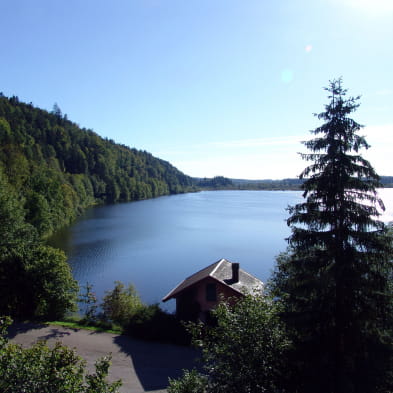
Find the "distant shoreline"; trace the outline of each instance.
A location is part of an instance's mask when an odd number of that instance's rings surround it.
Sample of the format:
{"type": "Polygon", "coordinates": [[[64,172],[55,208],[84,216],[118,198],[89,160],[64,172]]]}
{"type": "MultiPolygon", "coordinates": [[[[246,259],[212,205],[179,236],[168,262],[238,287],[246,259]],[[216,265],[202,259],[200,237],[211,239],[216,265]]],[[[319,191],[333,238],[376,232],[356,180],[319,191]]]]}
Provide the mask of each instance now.
{"type": "MultiPolygon", "coordinates": [[[[197,183],[197,187],[201,190],[247,190],[288,191],[293,191],[300,190],[303,183],[303,180],[296,178],[290,178],[279,180],[264,179],[262,180],[234,179],[219,177],[214,177],[216,178],[208,179],[194,178],[197,183]]],[[[383,188],[393,188],[393,176],[380,176],[383,188]]]]}

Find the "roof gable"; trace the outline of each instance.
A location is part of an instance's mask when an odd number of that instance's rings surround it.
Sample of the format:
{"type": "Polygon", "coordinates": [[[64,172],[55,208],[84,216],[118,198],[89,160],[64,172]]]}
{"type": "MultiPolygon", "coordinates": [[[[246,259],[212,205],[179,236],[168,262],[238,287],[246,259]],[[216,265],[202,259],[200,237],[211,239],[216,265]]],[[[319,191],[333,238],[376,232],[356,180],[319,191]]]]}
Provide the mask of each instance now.
{"type": "Polygon", "coordinates": [[[247,292],[260,291],[263,289],[263,284],[260,280],[243,270],[239,268],[239,279],[236,283],[232,279],[232,262],[225,259],[220,259],[220,260],[195,273],[184,280],[179,284],[162,299],[164,302],[172,298],[176,298],[183,291],[204,279],[210,277],[218,281],[222,284],[242,294],[246,294],[247,292]]]}

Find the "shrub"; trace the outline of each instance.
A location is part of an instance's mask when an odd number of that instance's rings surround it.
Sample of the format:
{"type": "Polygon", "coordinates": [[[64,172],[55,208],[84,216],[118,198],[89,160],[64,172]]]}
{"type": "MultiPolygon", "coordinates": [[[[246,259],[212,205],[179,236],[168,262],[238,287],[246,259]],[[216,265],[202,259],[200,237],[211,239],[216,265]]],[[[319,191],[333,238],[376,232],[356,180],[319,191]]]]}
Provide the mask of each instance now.
{"type": "Polygon", "coordinates": [[[168,393],[204,393],[207,386],[207,380],[206,376],[202,375],[196,370],[184,370],[183,375],[180,379],[176,380],[169,378],[169,382],[168,393]]]}
{"type": "Polygon", "coordinates": [[[168,342],[185,345],[190,343],[190,336],[189,334],[181,323],[175,316],[164,311],[156,304],[145,306],[140,307],[136,313],[131,317],[125,330],[126,334],[130,335],[137,338],[148,340],[168,342]]]}
{"type": "Polygon", "coordinates": [[[87,373],[85,361],[77,355],[75,351],[57,343],[53,348],[49,348],[47,344],[41,341],[29,348],[24,348],[19,345],[7,342],[6,331],[11,319],[2,317],[0,321],[0,392],[14,392],[35,393],[39,392],[74,393],[116,393],[121,384],[120,380],[111,384],[106,381],[110,364],[110,357],[105,357],[97,361],[95,365],[95,371],[92,375],[87,373]]]}
{"type": "Polygon", "coordinates": [[[254,297],[249,295],[232,306],[226,303],[221,303],[212,313],[216,320],[216,326],[207,327],[201,323],[197,324],[193,323],[189,325],[192,332],[194,343],[202,349],[202,355],[203,367],[206,377],[195,372],[186,374],[178,381],[170,380],[169,393],[179,393],[188,392],[187,387],[190,387],[190,392],[194,392],[193,388],[203,390],[195,390],[195,392],[218,393],[247,393],[284,392],[283,386],[285,379],[286,368],[284,355],[289,344],[282,326],[278,317],[278,305],[265,297],[261,296],[254,297]],[[198,385],[199,381],[207,381],[206,385],[198,385]]]}
{"type": "Polygon", "coordinates": [[[102,304],[103,313],[105,318],[114,322],[123,327],[127,325],[130,319],[139,311],[142,306],[142,303],[133,285],[130,283],[126,289],[122,282],[116,280],[115,287],[112,291],[107,291],[102,304]]]}

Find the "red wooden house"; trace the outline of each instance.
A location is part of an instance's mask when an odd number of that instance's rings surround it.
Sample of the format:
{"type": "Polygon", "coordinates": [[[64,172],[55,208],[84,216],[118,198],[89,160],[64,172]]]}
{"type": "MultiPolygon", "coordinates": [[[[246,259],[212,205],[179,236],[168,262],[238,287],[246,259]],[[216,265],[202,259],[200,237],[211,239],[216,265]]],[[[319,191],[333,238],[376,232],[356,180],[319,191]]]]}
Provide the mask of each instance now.
{"type": "Polygon", "coordinates": [[[165,302],[173,298],[176,299],[176,314],[181,319],[194,321],[198,319],[205,321],[208,317],[210,312],[221,300],[234,299],[242,297],[247,293],[261,292],[263,289],[263,283],[258,279],[240,268],[238,263],[233,263],[225,259],[221,259],[187,278],[179,284],[161,300],[165,302]]]}

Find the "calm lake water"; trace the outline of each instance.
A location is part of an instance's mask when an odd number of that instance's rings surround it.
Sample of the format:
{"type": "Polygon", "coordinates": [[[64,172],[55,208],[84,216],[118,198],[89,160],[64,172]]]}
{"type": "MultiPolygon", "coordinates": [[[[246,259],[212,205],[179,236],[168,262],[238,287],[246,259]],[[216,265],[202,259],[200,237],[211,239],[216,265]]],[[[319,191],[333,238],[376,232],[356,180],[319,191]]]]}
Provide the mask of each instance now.
{"type": "MultiPolygon", "coordinates": [[[[212,191],[170,196],[149,200],[91,208],[71,226],[62,230],[50,239],[50,244],[65,251],[74,274],[80,285],[93,284],[96,293],[100,299],[105,291],[113,288],[116,280],[134,284],[143,301],[151,303],[159,302],[174,286],[191,274],[222,258],[235,262],[239,262],[242,268],[264,281],[268,279],[274,266],[276,256],[287,248],[285,239],[290,233],[285,221],[288,216],[286,207],[297,203],[302,200],[300,191],[212,191]]],[[[384,189],[380,194],[387,208],[383,217],[384,221],[393,221],[393,189],[384,189]]],[[[173,310],[175,302],[171,301],[162,305],[164,309],[173,310]]]]}

